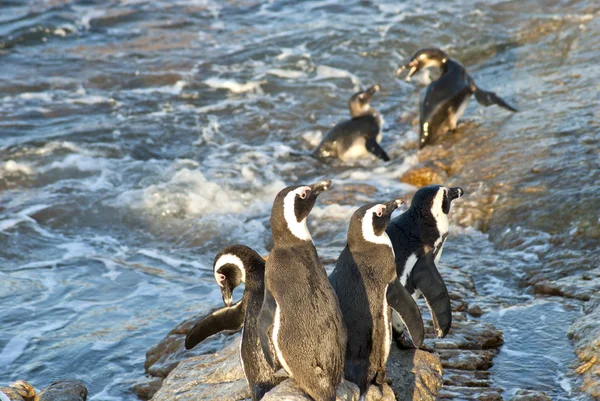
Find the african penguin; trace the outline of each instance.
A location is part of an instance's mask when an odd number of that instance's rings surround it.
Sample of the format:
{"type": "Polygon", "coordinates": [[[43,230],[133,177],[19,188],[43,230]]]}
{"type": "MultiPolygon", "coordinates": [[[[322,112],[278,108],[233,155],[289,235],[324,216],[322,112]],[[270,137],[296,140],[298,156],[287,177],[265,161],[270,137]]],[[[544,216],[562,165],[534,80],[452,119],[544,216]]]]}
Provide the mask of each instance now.
{"type": "MultiPolygon", "coordinates": [[[[435,330],[438,337],[444,337],[451,327],[452,315],[450,300],[446,286],[436,266],[441,256],[443,247],[448,234],[448,215],[452,201],[463,196],[464,192],[460,187],[449,188],[438,185],[429,185],[418,190],[413,197],[410,207],[407,211],[392,220],[386,230],[394,250],[398,278],[408,291],[416,299],[422,294],[431,312],[435,330]]],[[[396,339],[400,338],[403,330],[398,314],[393,313],[394,334],[396,339]]]]}
{"type": "Polygon", "coordinates": [[[382,386],[386,381],[386,364],[392,340],[391,313],[390,305],[400,313],[416,346],[420,348],[423,338],[423,323],[419,309],[413,298],[397,279],[396,266],[391,242],[385,231],[392,214],[404,201],[397,199],[383,204],[371,204],[361,207],[352,215],[348,231],[347,242],[330,277],[330,281],[337,294],[348,336],[344,372],[345,379],[357,384],[363,395],[372,383],[382,386]]]}
{"type": "Polygon", "coordinates": [[[266,264],[265,285],[265,294],[258,322],[261,341],[265,355],[269,355],[268,338],[272,339],[276,353],[270,357],[278,361],[301,389],[316,401],[335,401],[336,389],[342,378],[346,341],[346,333],[337,297],[328,280],[326,272],[318,257],[317,252],[306,224],[306,220],[315,203],[317,196],[330,187],[331,181],[327,180],[306,186],[294,186],[285,188],[275,197],[271,217],[272,236],[274,244],[266,264]]]}
{"type": "Polygon", "coordinates": [[[374,94],[380,90],[379,85],[373,85],[366,90],[354,94],[349,101],[351,119],[341,122],[332,128],[313,152],[313,156],[319,159],[337,158],[343,161],[363,157],[370,153],[385,161],[390,161],[389,157],[379,144],[382,138],[383,119],[379,113],[371,107],[370,102],[374,94]]]}
{"type": "Polygon", "coordinates": [[[250,248],[243,245],[233,245],[225,248],[216,256],[213,265],[216,279],[223,292],[224,301],[227,306],[210,314],[202,319],[191,329],[186,338],[185,345],[186,349],[190,349],[208,337],[225,330],[237,330],[243,327],[240,356],[245,376],[251,390],[253,401],[259,400],[276,385],[275,373],[279,366],[271,367],[265,358],[260,342],[257,326],[258,315],[261,309],[264,295],[264,283],[265,261],[260,255],[250,248]],[[245,282],[243,298],[231,307],[231,292],[241,281],[245,282]],[[228,276],[232,275],[234,279],[228,276]]]}
{"type": "Polygon", "coordinates": [[[518,111],[494,93],[485,91],[476,86],[475,82],[462,65],[438,48],[426,48],[418,51],[413,55],[409,63],[398,68],[394,75],[398,75],[408,68],[407,82],[418,71],[435,66],[441,70],[441,76],[427,87],[420,106],[420,132],[419,149],[433,143],[441,136],[447,132],[455,129],[459,120],[462,116],[473,93],[477,102],[485,106],[495,104],[510,111],[518,111]]]}

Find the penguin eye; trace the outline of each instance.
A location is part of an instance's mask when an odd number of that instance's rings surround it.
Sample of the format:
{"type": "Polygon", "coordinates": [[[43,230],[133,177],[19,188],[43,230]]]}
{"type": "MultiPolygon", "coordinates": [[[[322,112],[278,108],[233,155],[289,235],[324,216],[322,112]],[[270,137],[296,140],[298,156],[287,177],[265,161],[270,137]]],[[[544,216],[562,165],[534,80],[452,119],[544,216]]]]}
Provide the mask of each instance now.
{"type": "Polygon", "coordinates": [[[306,192],[303,192],[299,194],[299,197],[304,200],[305,198],[306,200],[306,192]]]}
{"type": "Polygon", "coordinates": [[[376,216],[378,217],[382,217],[382,213],[383,214],[381,210],[380,210],[376,212],[376,216]]]}
{"type": "Polygon", "coordinates": [[[219,274],[218,276],[219,282],[223,282],[226,278],[227,277],[223,274],[219,274]]]}

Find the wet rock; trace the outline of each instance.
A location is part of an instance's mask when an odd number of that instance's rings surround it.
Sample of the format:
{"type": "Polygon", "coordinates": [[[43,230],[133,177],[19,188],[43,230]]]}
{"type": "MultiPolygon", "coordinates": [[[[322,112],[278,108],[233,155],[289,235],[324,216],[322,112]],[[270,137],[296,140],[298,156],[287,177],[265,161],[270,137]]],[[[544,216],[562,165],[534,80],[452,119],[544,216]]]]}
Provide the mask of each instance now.
{"type": "Polygon", "coordinates": [[[442,184],[446,182],[448,178],[447,172],[441,163],[433,161],[427,161],[414,166],[404,173],[400,179],[401,182],[408,183],[417,187],[421,187],[433,184],[442,184]]]}
{"type": "Polygon", "coordinates": [[[501,396],[502,390],[497,388],[477,387],[445,386],[440,393],[438,400],[449,400],[472,401],[503,401],[502,394],[501,396]]]}
{"type": "Polygon", "coordinates": [[[387,377],[391,379],[391,387],[398,401],[434,401],[436,400],[442,386],[442,367],[440,359],[437,354],[415,349],[401,350],[394,344],[392,344],[387,364],[387,377]]]}
{"type": "Polygon", "coordinates": [[[463,349],[459,350],[453,349],[440,349],[439,352],[442,359],[444,368],[467,370],[488,370],[492,365],[492,360],[497,353],[496,351],[486,350],[467,350],[463,349]]]}
{"type": "Polygon", "coordinates": [[[238,335],[235,340],[219,352],[214,354],[191,357],[182,361],[174,368],[163,382],[161,387],[151,400],[157,401],[179,401],[212,400],[235,401],[250,397],[251,393],[246,382],[239,357],[239,349],[241,339],[238,335]]]}
{"type": "Polygon", "coordinates": [[[572,325],[569,330],[568,335],[574,343],[575,347],[575,352],[580,361],[580,365],[575,371],[582,375],[583,382],[582,389],[594,397],[600,398],[600,295],[595,295],[584,307],[585,315],[577,319],[572,325]]]}
{"type": "MultiPolygon", "coordinates": [[[[503,343],[503,333],[491,324],[474,320],[468,320],[458,321],[454,320],[449,335],[442,339],[436,338],[431,338],[427,342],[437,350],[446,349],[477,350],[493,349],[500,347],[503,343]]],[[[426,326],[433,325],[429,321],[426,326]]]]}
{"type": "MultiPolygon", "coordinates": [[[[292,379],[287,379],[266,394],[262,399],[264,401],[312,401],[312,398],[305,394],[295,383],[292,379]]],[[[360,396],[358,387],[352,383],[344,380],[337,388],[336,401],[358,401],[360,396]]]]}
{"type": "Polygon", "coordinates": [[[13,383],[6,387],[0,387],[0,392],[4,393],[11,401],[35,401],[35,391],[33,387],[29,383],[25,381],[20,380],[13,383]]]}
{"type": "Polygon", "coordinates": [[[144,400],[149,400],[160,388],[164,379],[165,378],[160,377],[156,377],[148,376],[132,387],[133,392],[137,395],[139,399],[144,400]]]}
{"type": "Polygon", "coordinates": [[[483,311],[479,305],[472,305],[467,309],[467,313],[472,316],[475,317],[479,317],[483,315],[483,311]]]}
{"type": "Polygon", "coordinates": [[[595,269],[581,274],[566,277],[555,280],[541,280],[533,283],[535,293],[541,295],[546,295],[559,296],[578,299],[586,301],[590,300],[592,296],[600,291],[600,268],[595,269]]]}
{"type": "Polygon", "coordinates": [[[38,394],[36,401],[86,401],[88,392],[86,387],[82,382],[75,380],[67,380],[63,381],[58,381],[53,383],[38,394]]]}
{"type": "Polygon", "coordinates": [[[519,389],[516,393],[511,399],[511,401],[551,401],[551,398],[543,392],[539,391],[527,390],[519,389]]]}
{"type": "Polygon", "coordinates": [[[231,340],[231,336],[224,334],[218,335],[206,340],[191,350],[186,350],[184,346],[185,337],[194,324],[209,312],[206,312],[186,320],[179,324],[170,331],[164,339],[147,351],[145,365],[146,373],[154,377],[164,378],[178,365],[181,360],[194,356],[215,352],[220,349],[231,340]]]}
{"type": "Polygon", "coordinates": [[[369,386],[366,393],[361,401],[395,401],[396,398],[392,389],[388,384],[384,383],[383,386],[373,385],[369,386]]]}

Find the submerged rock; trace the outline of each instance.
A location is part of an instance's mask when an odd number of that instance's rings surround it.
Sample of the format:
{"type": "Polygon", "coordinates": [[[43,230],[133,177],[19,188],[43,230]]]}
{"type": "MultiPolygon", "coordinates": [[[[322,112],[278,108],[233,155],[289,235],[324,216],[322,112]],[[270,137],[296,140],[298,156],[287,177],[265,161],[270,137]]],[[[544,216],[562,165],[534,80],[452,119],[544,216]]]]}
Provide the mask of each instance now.
{"type": "Polygon", "coordinates": [[[511,401],[551,401],[551,398],[544,393],[545,392],[539,391],[527,390],[519,389],[516,393],[511,399],[511,401]]]}
{"type": "Polygon", "coordinates": [[[535,294],[559,296],[578,299],[585,301],[590,300],[593,295],[600,292],[600,267],[578,275],[570,276],[551,281],[544,279],[533,283],[535,294]]]}
{"type": "Polygon", "coordinates": [[[427,161],[414,166],[404,173],[400,179],[401,182],[408,183],[417,187],[421,187],[433,184],[444,184],[448,179],[448,175],[444,167],[441,163],[437,163],[433,161],[427,161]]]}
{"type": "Polygon", "coordinates": [[[574,343],[575,347],[575,352],[580,361],[580,365],[575,371],[582,375],[583,381],[582,389],[594,397],[600,398],[600,295],[595,295],[584,307],[585,315],[576,320],[570,328],[568,334],[574,343]]]}
{"type": "MultiPolygon", "coordinates": [[[[287,379],[271,390],[261,399],[264,401],[312,401],[312,398],[305,394],[295,383],[292,379],[287,379]]],[[[359,401],[360,396],[358,387],[352,383],[344,380],[337,388],[336,401],[359,401]]]]}

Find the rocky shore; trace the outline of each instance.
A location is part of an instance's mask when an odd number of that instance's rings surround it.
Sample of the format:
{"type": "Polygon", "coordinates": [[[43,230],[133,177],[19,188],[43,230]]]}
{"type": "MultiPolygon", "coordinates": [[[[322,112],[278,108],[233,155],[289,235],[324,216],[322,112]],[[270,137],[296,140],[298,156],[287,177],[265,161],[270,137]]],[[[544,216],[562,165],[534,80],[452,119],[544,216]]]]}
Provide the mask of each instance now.
{"type": "Polygon", "coordinates": [[[6,401],[2,396],[4,395],[9,401],[86,401],[88,392],[86,387],[82,382],[75,380],[68,380],[58,381],[51,384],[46,388],[37,394],[32,385],[25,381],[20,380],[5,387],[0,387],[0,400],[6,401]]]}
{"type": "MultiPolygon", "coordinates": [[[[457,268],[441,265],[440,270],[446,280],[452,301],[454,323],[449,335],[443,339],[435,339],[430,319],[425,319],[427,336],[426,345],[433,348],[435,352],[419,350],[402,350],[393,345],[388,362],[388,377],[392,380],[387,394],[380,394],[378,389],[370,389],[368,400],[393,400],[392,392],[397,400],[432,401],[438,399],[485,400],[502,400],[501,390],[491,386],[489,370],[493,363],[493,359],[503,342],[502,333],[492,325],[479,321],[480,309],[477,305],[477,294],[472,278],[457,268]]],[[[184,400],[241,400],[250,397],[239,359],[239,335],[218,335],[207,341],[197,350],[185,351],[183,344],[186,333],[198,319],[198,315],[179,324],[160,342],[148,351],[145,365],[147,377],[133,388],[140,398],[157,401],[184,400]],[[216,352],[208,351],[217,348],[216,352]]],[[[286,378],[282,370],[281,375],[282,383],[268,395],[264,400],[307,400],[286,378]]],[[[339,387],[338,400],[351,400],[358,399],[356,388],[349,383],[339,387]]]]}

